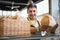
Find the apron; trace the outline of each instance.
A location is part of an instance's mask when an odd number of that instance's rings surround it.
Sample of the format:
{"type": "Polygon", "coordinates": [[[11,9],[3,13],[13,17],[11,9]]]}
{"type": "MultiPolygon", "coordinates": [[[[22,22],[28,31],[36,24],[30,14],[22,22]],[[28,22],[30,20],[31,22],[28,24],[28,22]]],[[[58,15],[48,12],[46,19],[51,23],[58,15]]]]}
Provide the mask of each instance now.
{"type": "MultiPolygon", "coordinates": [[[[32,21],[28,18],[27,18],[30,23],[30,27],[36,27],[32,24],[31,23],[30,21],[32,21]]],[[[38,25],[39,28],[40,26],[40,24],[38,20],[36,20],[36,21],[38,25]]]]}

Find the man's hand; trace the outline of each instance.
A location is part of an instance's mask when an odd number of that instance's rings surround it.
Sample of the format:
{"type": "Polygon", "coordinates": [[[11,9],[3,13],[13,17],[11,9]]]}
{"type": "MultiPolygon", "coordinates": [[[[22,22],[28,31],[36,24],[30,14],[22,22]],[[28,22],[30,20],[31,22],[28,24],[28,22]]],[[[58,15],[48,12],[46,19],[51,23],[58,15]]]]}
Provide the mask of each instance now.
{"type": "Polygon", "coordinates": [[[35,27],[31,27],[31,33],[36,33],[37,32],[37,28],[35,27]]]}
{"type": "Polygon", "coordinates": [[[39,30],[40,31],[46,31],[47,28],[49,28],[49,26],[44,25],[40,27],[39,30]]]}

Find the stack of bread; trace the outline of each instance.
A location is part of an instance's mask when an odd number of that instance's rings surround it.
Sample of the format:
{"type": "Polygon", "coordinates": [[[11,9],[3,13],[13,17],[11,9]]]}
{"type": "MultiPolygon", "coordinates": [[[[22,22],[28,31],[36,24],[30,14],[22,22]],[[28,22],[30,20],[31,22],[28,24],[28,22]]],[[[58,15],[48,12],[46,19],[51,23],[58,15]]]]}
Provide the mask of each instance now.
{"type": "Polygon", "coordinates": [[[1,19],[0,20],[0,36],[16,36],[25,37],[29,37],[30,35],[30,26],[28,21],[21,17],[21,18],[16,16],[11,18],[9,17],[5,17],[1,19]]]}

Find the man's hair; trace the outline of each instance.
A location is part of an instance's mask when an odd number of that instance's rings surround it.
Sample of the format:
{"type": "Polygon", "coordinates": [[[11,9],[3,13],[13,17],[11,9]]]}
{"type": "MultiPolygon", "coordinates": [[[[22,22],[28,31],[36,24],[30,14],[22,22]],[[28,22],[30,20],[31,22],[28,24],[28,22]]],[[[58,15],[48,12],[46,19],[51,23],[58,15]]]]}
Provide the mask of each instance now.
{"type": "Polygon", "coordinates": [[[34,4],[29,4],[27,7],[27,9],[34,7],[37,9],[37,6],[34,4]]]}

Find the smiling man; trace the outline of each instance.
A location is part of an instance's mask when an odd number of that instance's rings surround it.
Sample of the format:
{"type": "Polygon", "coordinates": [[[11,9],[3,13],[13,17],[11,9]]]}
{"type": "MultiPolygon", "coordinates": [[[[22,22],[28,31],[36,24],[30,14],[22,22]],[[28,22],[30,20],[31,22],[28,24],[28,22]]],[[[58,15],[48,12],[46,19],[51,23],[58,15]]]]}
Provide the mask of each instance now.
{"type": "Polygon", "coordinates": [[[37,14],[37,6],[34,4],[30,4],[27,6],[27,10],[28,18],[27,18],[30,23],[31,29],[31,33],[33,34],[37,31],[39,31],[40,24],[36,14],[37,14]]]}
{"type": "MultiPolygon", "coordinates": [[[[37,14],[36,16],[37,12],[37,6],[34,4],[29,4],[27,7],[27,11],[28,17],[27,18],[30,23],[31,29],[31,34],[33,34],[33,35],[38,31],[39,31],[40,24],[37,18],[37,14]]],[[[34,40],[41,40],[39,39],[31,39],[34,40]]]]}

